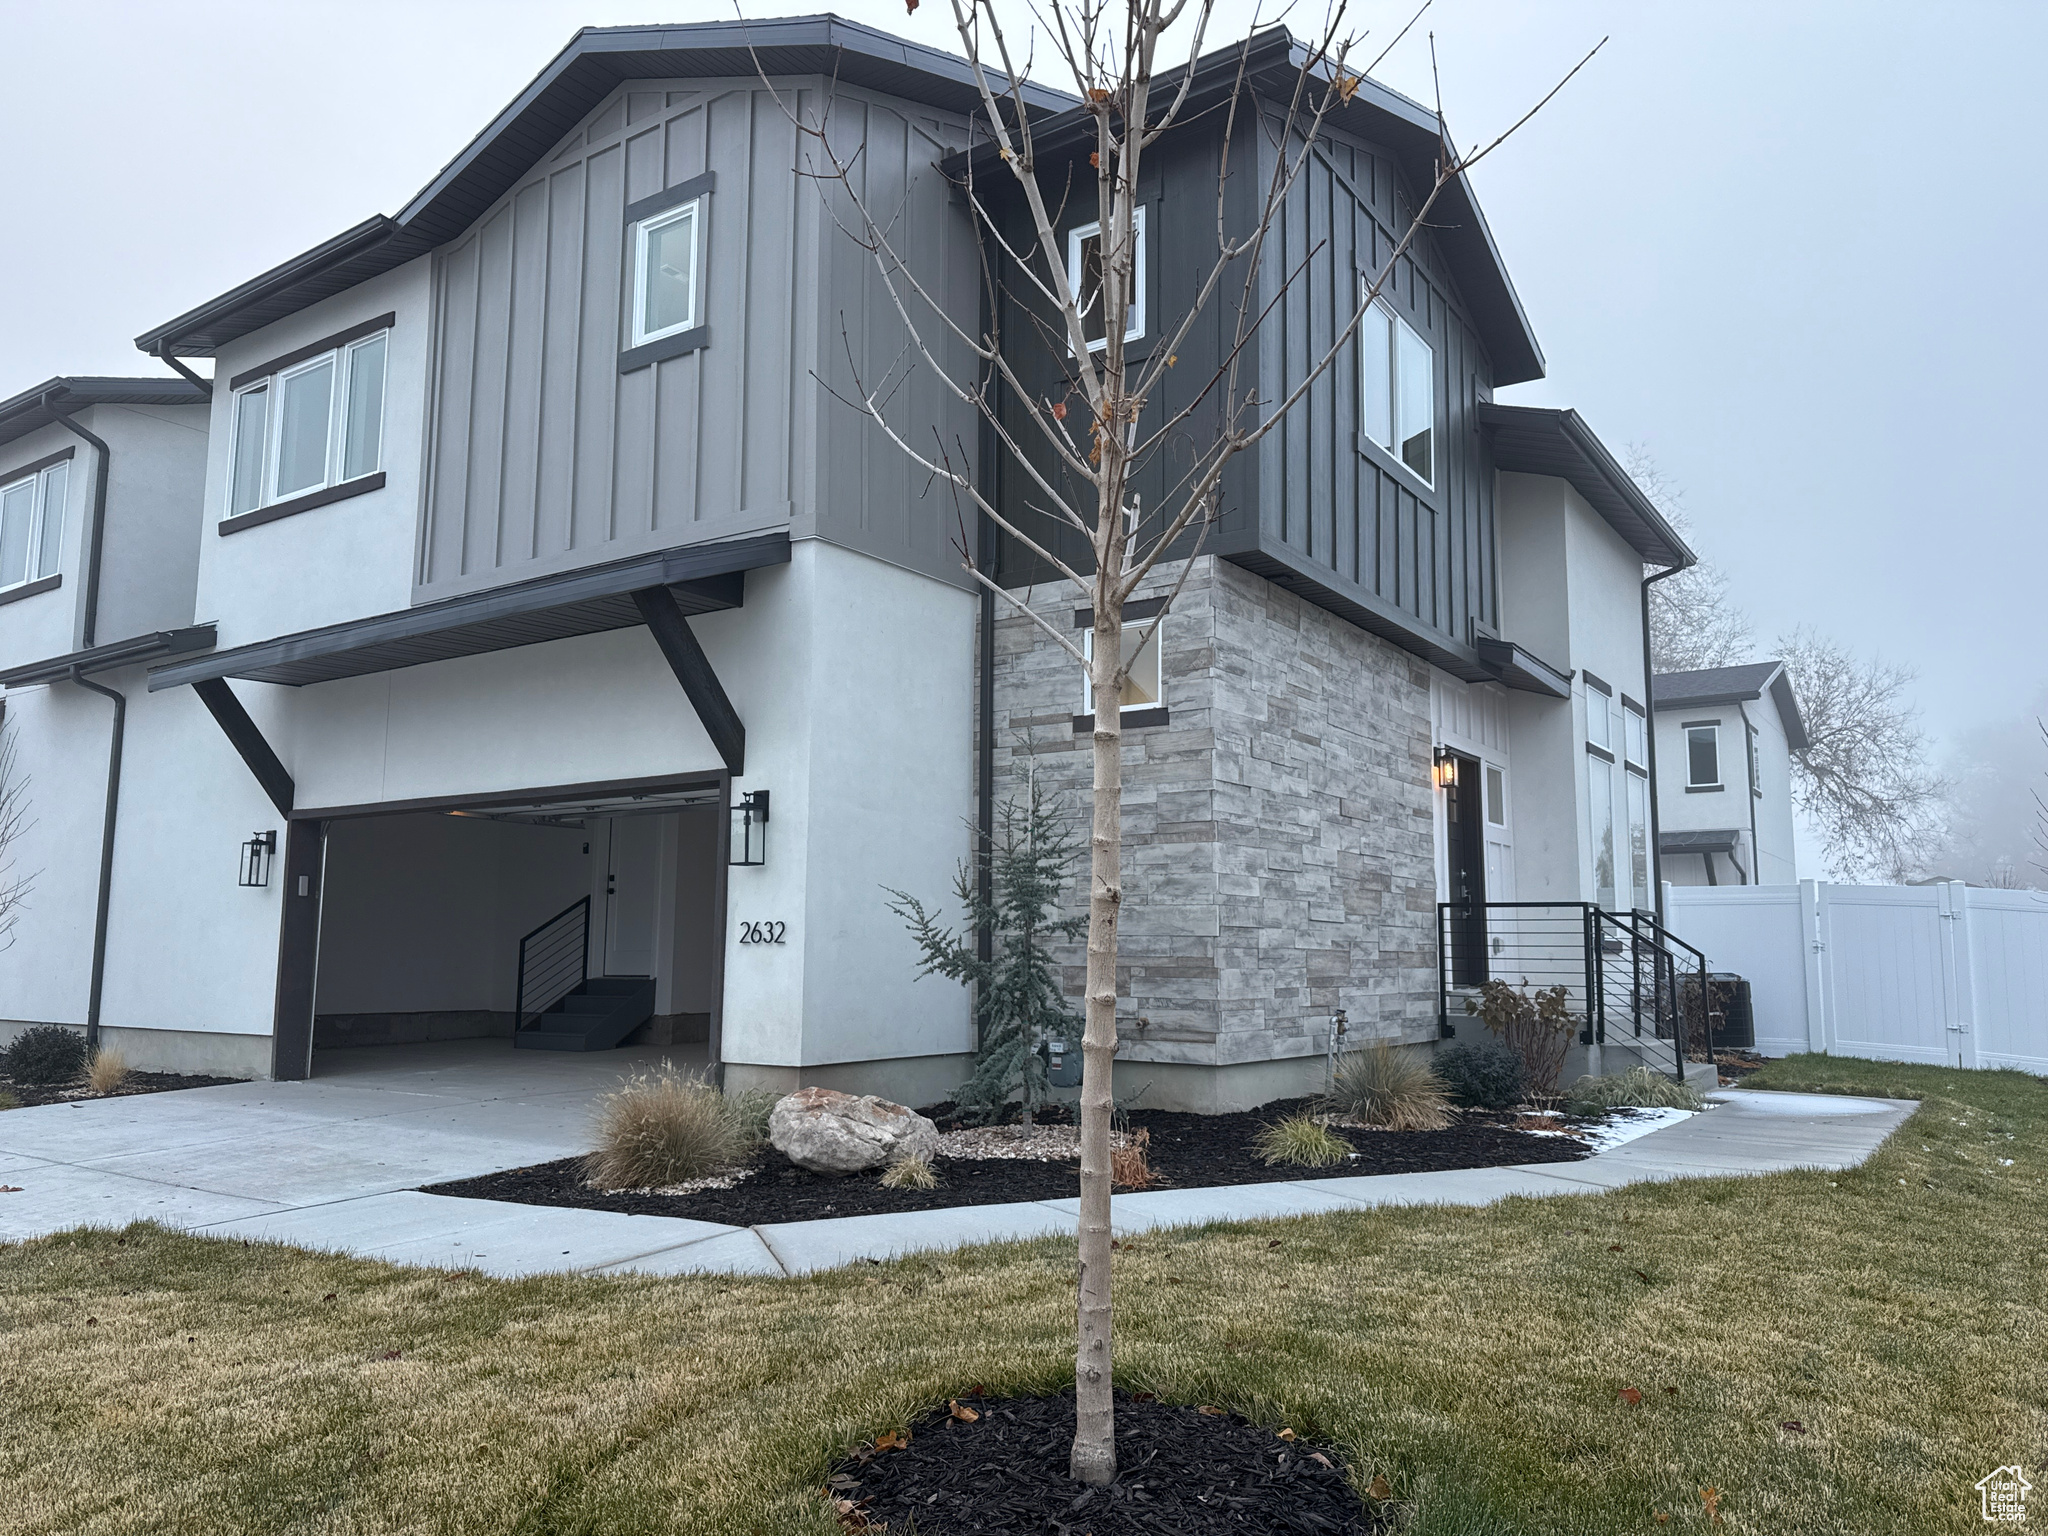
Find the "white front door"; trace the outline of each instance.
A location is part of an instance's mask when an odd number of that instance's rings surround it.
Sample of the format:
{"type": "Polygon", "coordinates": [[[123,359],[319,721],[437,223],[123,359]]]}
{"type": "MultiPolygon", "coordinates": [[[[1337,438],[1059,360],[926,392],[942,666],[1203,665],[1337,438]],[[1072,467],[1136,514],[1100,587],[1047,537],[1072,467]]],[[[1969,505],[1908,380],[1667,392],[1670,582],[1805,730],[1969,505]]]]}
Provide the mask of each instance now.
{"type": "Polygon", "coordinates": [[[656,925],[660,864],[660,829],[664,818],[645,815],[612,818],[608,821],[603,960],[604,974],[615,976],[652,976],[656,968],[656,925]]]}

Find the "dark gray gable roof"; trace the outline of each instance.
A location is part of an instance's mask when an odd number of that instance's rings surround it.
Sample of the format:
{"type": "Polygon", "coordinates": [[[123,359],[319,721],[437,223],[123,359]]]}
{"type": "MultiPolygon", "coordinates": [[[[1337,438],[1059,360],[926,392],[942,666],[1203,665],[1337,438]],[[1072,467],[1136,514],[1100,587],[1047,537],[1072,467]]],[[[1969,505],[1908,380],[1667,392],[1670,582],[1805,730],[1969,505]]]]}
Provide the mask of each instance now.
{"type": "Polygon", "coordinates": [[[1778,712],[1790,746],[1795,750],[1804,750],[1810,743],[1791,680],[1782,660],[1659,674],[1652,679],[1652,707],[1660,710],[1759,700],[1768,691],[1778,712]]]}
{"type": "Polygon", "coordinates": [[[179,377],[131,378],[58,376],[0,402],[0,444],[11,442],[55,421],[57,414],[97,404],[179,405],[203,403],[208,397],[203,389],[179,377]]]}
{"type": "MultiPolygon", "coordinates": [[[[1543,378],[1545,360],[1469,182],[1462,177],[1447,187],[1430,214],[1429,226],[1492,361],[1496,386],[1543,378]]],[[[1271,91],[1286,99],[1312,51],[1278,24],[1154,77],[1150,100],[1169,102],[1189,67],[1195,71],[1186,110],[1189,115],[1235,88],[1241,72],[1255,90],[1271,91]]],[[[1432,186],[1441,145],[1434,112],[1373,79],[1362,80],[1349,104],[1325,121],[1394,152],[1412,187],[1432,186]]],[[[1079,148],[1095,134],[1093,116],[1077,106],[1034,127],[1034,149],[1043,155],[1079,148]]],[[[978,145],[971,153],[978,176],[997,151],[993,145],[978,145]]],[[[968,162],[965,153],[947,162],[950,167],[968,162]]]]}
{"type": "MultiPolygon", "coordinates": [[[[395,216],[380,215],[137,338],[137,347],[153,354],[209,356],[228,341],[410,260],[460,234],[625,79],[815,74],[960,112],[972,111],[981,102],[968,61],[833,15],[763,20],[583,29],[520,95],[395,216]]],[[[1029,108],[1049,113],[1068,107],[1073,98],[1034,86],[1024,92],[1029,108]]]]}
{"type": "Polygon", "coordinates": [[[1649,564],[1692,565],[1697,558],[1575,410],[1527,407],[1481,402],[1477,409],[1478,420],[1489,433],[1498,470],[1564,478],[1649,564]]]}

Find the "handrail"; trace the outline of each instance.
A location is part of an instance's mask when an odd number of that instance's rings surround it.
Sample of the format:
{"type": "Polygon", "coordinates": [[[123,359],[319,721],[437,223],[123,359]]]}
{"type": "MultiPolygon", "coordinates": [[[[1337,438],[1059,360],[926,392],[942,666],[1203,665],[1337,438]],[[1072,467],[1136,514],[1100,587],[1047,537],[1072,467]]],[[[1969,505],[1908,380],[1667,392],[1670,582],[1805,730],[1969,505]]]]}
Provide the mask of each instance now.
{"type": "Polygon", "coordinates": [[[519,942],[515,1000],[515,1034],[528,1026],[529,946],[540,940],[533,979],[535,997],[543,999],[531,1011],[537,1016],[588,979],[590,914],[591,898],[586,894],[522,936],[519,942]],[[572,943],[575,960],[575,978],[566,980],[572,943]],[[571,917],[580,919],[572,928],[564,923],[571,917]]]}

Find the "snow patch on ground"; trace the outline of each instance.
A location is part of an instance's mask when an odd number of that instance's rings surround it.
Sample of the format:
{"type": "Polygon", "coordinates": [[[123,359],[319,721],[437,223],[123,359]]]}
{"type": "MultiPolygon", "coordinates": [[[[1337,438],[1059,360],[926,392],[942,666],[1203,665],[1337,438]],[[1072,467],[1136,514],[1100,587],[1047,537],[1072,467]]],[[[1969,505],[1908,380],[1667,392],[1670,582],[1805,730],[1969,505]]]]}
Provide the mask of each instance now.
{"type": "Polygon", "coordinates": [[[1603,1121],[1585,1128],[1581,1135],[1595,1153],[1610,1150],[1655,1131],[1691,1118],[1699,1112],[1676,1108],[1618,1108],[1610,1111],[1603,1121]]]}

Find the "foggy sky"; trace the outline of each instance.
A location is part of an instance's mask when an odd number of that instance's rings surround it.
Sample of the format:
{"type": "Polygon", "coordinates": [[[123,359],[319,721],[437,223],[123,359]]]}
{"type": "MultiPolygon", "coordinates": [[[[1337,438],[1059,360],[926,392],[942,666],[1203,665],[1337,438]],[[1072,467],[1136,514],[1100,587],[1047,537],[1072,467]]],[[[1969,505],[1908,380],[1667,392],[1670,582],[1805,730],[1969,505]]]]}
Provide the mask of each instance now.
{"type": "MultiPolygon", "coordinates": [[[[2035,366],[2048,336],[2039,62],[2048,52],[2048,5],[1507,3],[1441,0],[1376,73],[1413,96],[1431,96],[1427,31],[1434,30],[1449,122],[1462,141],[1503,128],[1604,35],[1610,39],[1593,64],[1473,179],[1550,365],[1548,379],[1502,392],[1509,402],[1575,406],[1614,449],[1643,442],[1684,494],[1704,551],[1725,567],[1763,642],[1802,621],[1920,670],[1918,702],[1947,752],[1991,738],[2017,742],[2048,679],[2037,630],[2042,555],[2035,366]]],[[[0,57],[13,62],[0,102],[9,238],[0,242],[0,398],[60,373],[155,373],[132,336],[411,196],[583,26],[730,18],[715,0],[352,0],[345,4],[170,0],[144,5],[0,1],[0,57]]],[[[946,2],[852,4],[840,13],[925,42],[957,48],[946,2]]],[[[1389,37],[1409,11],[1366,5],[1349,15],[1389,37]]],[[[1251,6],[1229,3],[1215,41],[1241,34],[1251,6]]],[[[818,9],[749,2],[750,16],[818,9]]]]}

